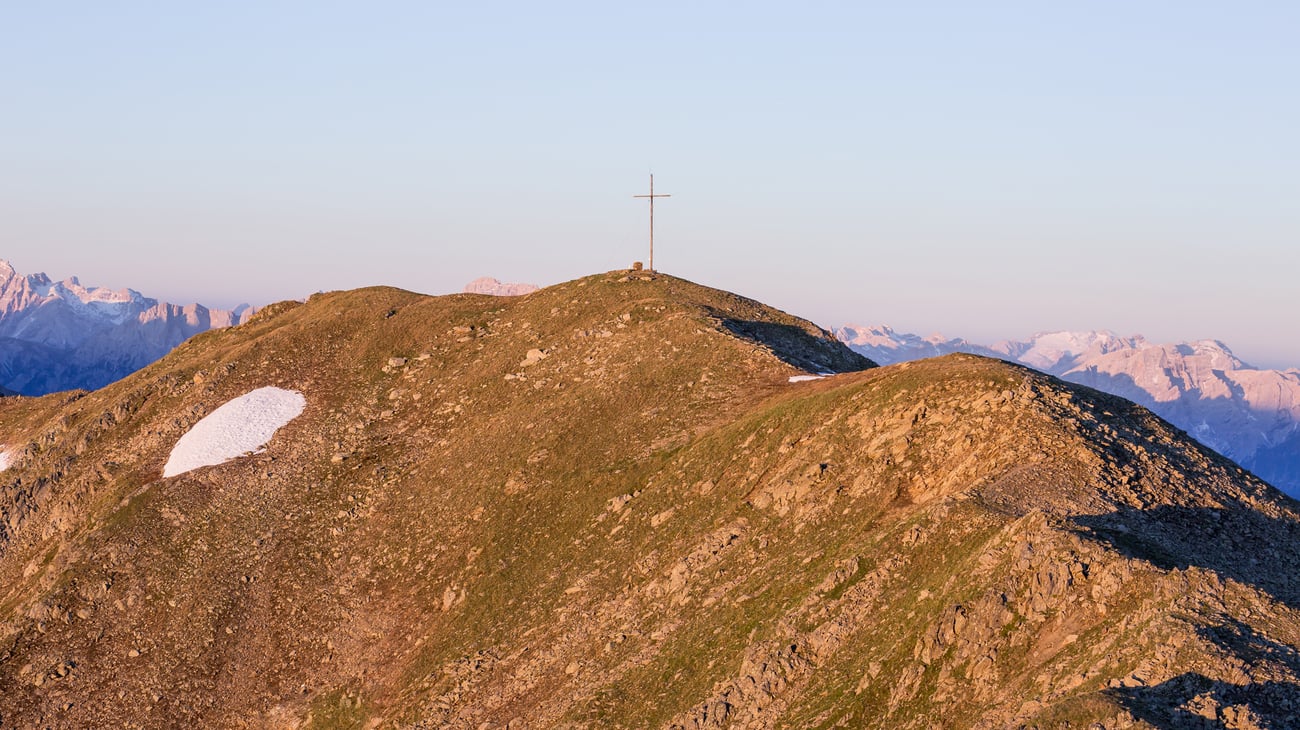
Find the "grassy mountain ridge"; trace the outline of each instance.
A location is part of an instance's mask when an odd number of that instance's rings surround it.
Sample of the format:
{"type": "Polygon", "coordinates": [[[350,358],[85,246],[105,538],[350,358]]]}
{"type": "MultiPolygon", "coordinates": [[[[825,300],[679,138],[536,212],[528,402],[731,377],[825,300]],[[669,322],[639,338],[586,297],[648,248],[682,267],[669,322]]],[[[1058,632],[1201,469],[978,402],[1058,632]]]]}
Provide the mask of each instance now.
{"type": "Polygon", "coordinates": [[[238,328],[200,335],[148,369],[100,391],[0,402],[0,432],[20,457],[0,478],[0,725],[7,726],[422,727],[886,727],[1058,725],[1164,726],[1208,711],[1219,723],[1284,721],[1297,694],[1297,588],[1281,565],[1296,565],[1297,505],[1134,405],[1004,363],[964,355],[875,369],[816,327],[752,301],[665,276],[612,271],[510,299],[467,294],[434,298],[378,287],[271,306],[238,328]],[[302,390],[308,409],[276,435],[265,452],[162,481],[158,475],[172,445],[195,421],[229,399],[266,384],[302,390]],[[846,372],[823,381],[788,383],[801,370],[846,372]]]}

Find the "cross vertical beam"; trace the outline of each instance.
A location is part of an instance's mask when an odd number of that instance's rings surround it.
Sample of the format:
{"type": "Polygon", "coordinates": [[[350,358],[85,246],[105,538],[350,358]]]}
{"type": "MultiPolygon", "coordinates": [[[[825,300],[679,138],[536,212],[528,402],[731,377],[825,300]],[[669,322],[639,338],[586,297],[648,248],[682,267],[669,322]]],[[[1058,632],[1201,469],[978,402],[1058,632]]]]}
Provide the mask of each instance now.
{"type": "Polygon", "coordinates": [[[654,271],[653,255],[654,251],[653,240],[654,218],[654,202],[656,198],[662,198],[671,197],[671,194],[654,194],[653,174],[651,172],[650,177],[650,187],[648,195],[634,195],[633,198],[644,198],[649,200],[649,242],[650,246],[649,253],[648,270],[652,272],[654,271]]]}

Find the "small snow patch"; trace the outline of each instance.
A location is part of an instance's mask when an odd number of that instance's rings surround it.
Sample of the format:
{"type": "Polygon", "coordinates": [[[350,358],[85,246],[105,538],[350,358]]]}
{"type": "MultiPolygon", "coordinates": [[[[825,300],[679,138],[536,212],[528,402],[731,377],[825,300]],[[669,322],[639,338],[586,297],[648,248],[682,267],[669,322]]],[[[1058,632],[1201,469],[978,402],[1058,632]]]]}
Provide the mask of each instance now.
{"type": "Polygon", "coordinates": [[[299,392],[273,387],[258,388],[224,404],[202,419],[177,441],[163,470],[163,477],[176,476],[200,467],[216,465],[250,452],[260,451],[279,429],[302,413],[306,403],[304,396],[299,392]]]}
{"type": "Polygon", "coordinates": [[[7,470],[10,466],[12,462],[12,455],[8,450],[0,449],[0,472],[7,470]]]}
{"type": "Polygon", "coordinates": [[[793,383],[810,381],[815,380],[822,379],[834,374],[832,373],[822,373],[820,374],[809,374],[793,376],[789,377],[789,382],[793,383]]]}

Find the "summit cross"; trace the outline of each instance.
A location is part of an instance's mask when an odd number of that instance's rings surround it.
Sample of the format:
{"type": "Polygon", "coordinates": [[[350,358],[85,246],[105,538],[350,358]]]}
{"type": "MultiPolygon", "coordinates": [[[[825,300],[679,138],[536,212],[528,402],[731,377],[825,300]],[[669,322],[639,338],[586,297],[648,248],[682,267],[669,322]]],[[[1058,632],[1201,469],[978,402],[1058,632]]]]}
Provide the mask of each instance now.
{"type": "Polygon", "coordinates": [[[648,270],[654,272],[653,254],[654,208],[654,202],[656,198],[662,198],[671,197],[671,194],[655,194],[654,189],[653,174],[650,174],[650,190],[648,195],[634,195],[633,198],[645,198],[649,200],[649,240],[650,246],[649,253],[648,270]]]}

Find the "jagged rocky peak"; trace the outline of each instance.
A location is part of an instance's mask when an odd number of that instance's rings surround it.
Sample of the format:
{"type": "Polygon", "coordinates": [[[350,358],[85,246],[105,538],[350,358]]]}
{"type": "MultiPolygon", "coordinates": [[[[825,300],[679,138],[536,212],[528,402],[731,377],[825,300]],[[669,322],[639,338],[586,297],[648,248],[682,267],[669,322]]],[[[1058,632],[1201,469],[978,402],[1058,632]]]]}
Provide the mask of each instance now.
{"type": "Polygon", "coordinates": [[[1144,346],[1145,340],[1140,336],[1123,338],[1108,330],[1093,330],[1089,331],[1054,331],[1037,333],[1025,341],[1004,340],[992,346],[993,350],[1018,361],[1045,371],[1052,371],[1057,368],[1068,367],[1078,360],[1091,355],[1098,355],[1122,349],[1134,349],[1144,346]]]}
{"type": "Polygon", "coordinates": [[[537,285],[525,283],[504,283],[492,277],[481,277],[466,284],[463,291],[467,293],[484,294],[498,296],[519,296],[531,293],[540,289],[537,285]]]}
{"type": "Polygon", "coordinates": [[[57,283],[44,274],[19,275],[9,262],[0,260],[0,343],[0,384],[31,396],[73,388],[92,389],[114,381],[158,359],[188,337],[211,328],[238,325],[250,309],[245,305],[230,311],[209,309],[200,304],[181,306],[147,297],[134,290],[83,286],[75,275],[57,283]]]}
{"type": "Polygon", "coordinates": [[[386,287],[326,294],[266,308],[252,323],[191,340],[145,371],[90,394],[0,401],[7,469],[0,473],[1,692],[5,724],[28,726],[542,727],[677,728],[865,727],[1052,727],[1157,728],[1190,725],[1289,727],[1300,704],[1300,555],[1300,506],[1137,405],[1012,363],[962,354],[875,368],[813,324],[743,297],[651,272],[608,272],[516,297],[426,297],[386,287]],[[246,422],[258,438],[215,444],[204,433],[229,434],[246,422]],[[178,450],[203,458],[161,476],[178,450]],[[275,419],[255,406],[268,394],[286,410],[275,419]]]}

